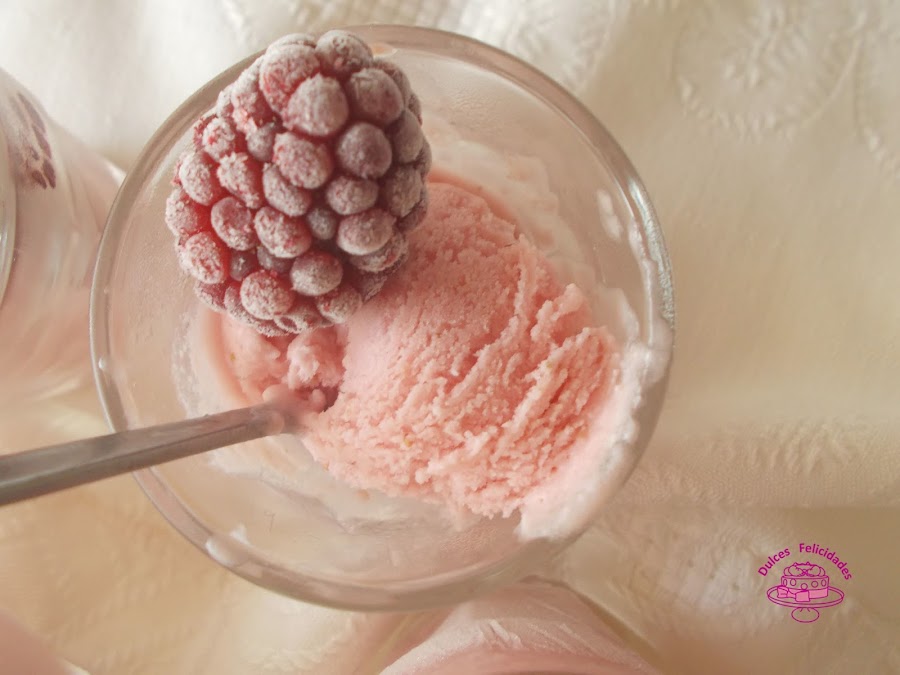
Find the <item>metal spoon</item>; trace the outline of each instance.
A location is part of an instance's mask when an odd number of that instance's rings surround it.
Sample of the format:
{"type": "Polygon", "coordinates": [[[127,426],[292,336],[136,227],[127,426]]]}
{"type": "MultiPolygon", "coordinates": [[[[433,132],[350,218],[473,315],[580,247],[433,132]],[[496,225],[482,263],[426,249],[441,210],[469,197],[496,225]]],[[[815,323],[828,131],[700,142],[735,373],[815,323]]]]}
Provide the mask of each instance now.
{"type": "Polygon", "coordinates": [[[268,436],[299,431],[301,415],[291,410],[290,406],[273,401],[259,405],[177,422],[121,432],[29,450],[0,457],[0,506],[42,495],[238,443],[268,436]]]}

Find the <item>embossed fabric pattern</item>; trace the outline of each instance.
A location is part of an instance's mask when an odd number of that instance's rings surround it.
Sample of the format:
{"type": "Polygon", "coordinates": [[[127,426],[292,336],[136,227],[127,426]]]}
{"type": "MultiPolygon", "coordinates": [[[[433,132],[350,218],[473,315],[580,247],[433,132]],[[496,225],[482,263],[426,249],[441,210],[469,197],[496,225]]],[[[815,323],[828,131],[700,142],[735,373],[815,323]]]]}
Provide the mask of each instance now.
{"type": "MultiPolygon", "coordinates": [[[[900,672],[900,590],[895,572],[900,561],[900,265],[900,4],[884,0],[853,3],[806,0],[388,0],[372,4],[358,0],[167,0],[118,3],[39,0],[0,7],[0,64],[34,93],[61,124],[126,169],[163,119],[196,88],[229,65],[287,31],[374,22],[414,23],[462,32],[517,54],[571,89],[617,137],[642,176],[658,211],[673,263],[678,314],[675,358],[669,396],[651,447],[628,483],[583,538],[544,571],[592,598],[644,641],[671,673],[900,672]],[[840,551],[854,572],[849,581],[827,571],[845,593],[845,600],[809,626],[796,622],[764,595],[773,581],[757,573],[769,555],[813,541],[840,551]]],[[[3,509],[0,515],[0,605],[42,636],[58,653],[92,673],[355,673],[397,626],[395,617],[347,613],[305,605],[267,593],[223,571],[184,542],[158,515],[126,476],[3,509]]],[[[105,430],[93,392],[87,390],[33,409],[0,412],[0,453],[105,430]]]]}

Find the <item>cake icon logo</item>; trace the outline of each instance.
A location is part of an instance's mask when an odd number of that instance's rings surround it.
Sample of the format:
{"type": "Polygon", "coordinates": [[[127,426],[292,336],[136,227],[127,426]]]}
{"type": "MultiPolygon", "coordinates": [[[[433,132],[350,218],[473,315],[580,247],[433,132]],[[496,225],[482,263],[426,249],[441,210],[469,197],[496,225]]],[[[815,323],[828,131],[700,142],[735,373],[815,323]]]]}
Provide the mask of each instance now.
{"type": "Polygon", "coordinates": [[[820,616],[820,609],[839,605],[844,599],[844,593],[831,584],[824,567],[808,561],[795,563],[784,568],[781,578],[781,583],[768,589],[767,598],[773,603],[792,608],[791,616],[796,622],[807,623],[815,622],[820,616]]]}

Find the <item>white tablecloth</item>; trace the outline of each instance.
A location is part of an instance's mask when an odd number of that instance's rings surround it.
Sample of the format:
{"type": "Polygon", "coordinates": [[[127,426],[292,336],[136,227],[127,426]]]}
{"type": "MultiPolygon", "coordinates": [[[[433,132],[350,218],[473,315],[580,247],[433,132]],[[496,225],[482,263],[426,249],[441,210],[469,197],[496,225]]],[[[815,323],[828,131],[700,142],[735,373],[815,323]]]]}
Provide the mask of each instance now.
{"type": "MultiPolygon", "coordinates": [[[[900,4],[891,2],[627,0],[387,0],[374,6],[353,0],[136,0],[132,2],[34,0],[0,5],[0,64],[34,92],[58,121],[127,169],[158,124],[187,96],[214,74],[283,33],[372,21],[423,24],[467,33],[524,57],[573,90],[615,134],[642,174],[662,220],[674,268],[678,308],[677,354],[666,408],[651,448],[629,483],[590,530],[550,571],[601,604],[650,644],[673,673],[900,672],[900,452],[900,77],[900,4]],[[824,566],[846,597],[812,624],[800,624],[764,596],[783,563],[764,578],[756,570],[785,547],[792,562],[808,559],[824,566]],[[801,542],[836,551],[853,575],[849,580],[820,555],[796,551],[801,542]]],[[[172,532],[127,476],[0,511],[0,605],[44,637],[60,654],[94,673],[349,673],[357,656],[392,628],[392,617],[356,615],[304,605],[262,591],[222,571],[172,532]]],[[[2,411],[0,451],[104,431],[94,395],[88,390],[36,408],[2,411]]]]}

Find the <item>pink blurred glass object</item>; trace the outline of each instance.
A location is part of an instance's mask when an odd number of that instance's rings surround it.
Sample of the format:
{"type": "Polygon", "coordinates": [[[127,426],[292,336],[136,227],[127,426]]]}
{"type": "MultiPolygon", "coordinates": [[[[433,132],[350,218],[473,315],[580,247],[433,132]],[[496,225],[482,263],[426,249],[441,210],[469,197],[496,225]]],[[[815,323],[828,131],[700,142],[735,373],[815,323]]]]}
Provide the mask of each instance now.
{"type": "Polygon", "coordinates": [[[85,672],[68,665],[51,652],[45,644],[15,621],[12,617],[0,610],[0,672],[5,674],[40,675],[72,675],[85,672]]]}
{"type": "Polygon", "coordinates": [[[91,371],[88,328],[90,286],[98,243],[108,211],[123,174],[52,121],[31,94],[8,74],[0,70],[0,402],[49,396],[77,386],[88,378],[91,371]]]}
{"type": "Polygon", "coordinates": [[[533,578],[520,582],[450,609],[410,616],[380,660],[380,675],[455,675],[459,673],[478,673],[482,675],[519,675],[539,673],[547,675],[656,675],[660,672],[636,651],[640,648],[636,640],[627,640],[609,626],[610,621],[589,601],[565,586],[533,578]]]}

